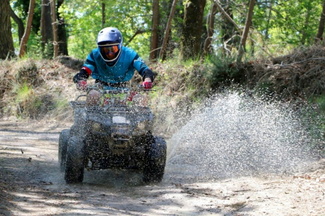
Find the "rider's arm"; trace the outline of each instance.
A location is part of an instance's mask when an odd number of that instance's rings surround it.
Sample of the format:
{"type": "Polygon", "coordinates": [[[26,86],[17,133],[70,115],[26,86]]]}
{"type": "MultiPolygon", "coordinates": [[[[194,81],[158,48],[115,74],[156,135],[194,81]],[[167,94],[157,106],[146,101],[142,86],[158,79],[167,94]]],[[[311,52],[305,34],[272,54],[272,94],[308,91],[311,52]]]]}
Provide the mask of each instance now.
{"type": "Polygon", "coordinates": [[[153,81],[155,76],[151,69],[148,67],[142,59],[142,58],[138,56],[138,53],[133,60],[133,65],[134,67],[143,78],[144,81],[146,78],[150,78],[152,82],[153,81]]]}

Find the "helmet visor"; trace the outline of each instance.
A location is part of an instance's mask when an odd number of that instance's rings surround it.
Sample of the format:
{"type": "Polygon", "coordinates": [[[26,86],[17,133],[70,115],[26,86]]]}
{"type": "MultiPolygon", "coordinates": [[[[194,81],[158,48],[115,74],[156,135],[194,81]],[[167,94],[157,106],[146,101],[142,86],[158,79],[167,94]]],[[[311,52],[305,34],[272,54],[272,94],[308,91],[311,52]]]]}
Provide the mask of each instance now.
{"type": "Polygon", "coordinates": [[[120,52],[119,44],[113,44],[107,45],[107,44],[105,45],[101,45],[99,46],[100,50],[101,53],[104,58],[108,60],[112,60],[112,59],[116,58],[116,55],[117,57],[119,50],[120,52]]]}
{"type": "Polygon", "coordinates": [[[116,45],[112,46],[108,46],[102,47],[101,48],[105,54],[111,53],[112,52],[113,53],[117,53],[119,51],[119,47],[116,45]]]}

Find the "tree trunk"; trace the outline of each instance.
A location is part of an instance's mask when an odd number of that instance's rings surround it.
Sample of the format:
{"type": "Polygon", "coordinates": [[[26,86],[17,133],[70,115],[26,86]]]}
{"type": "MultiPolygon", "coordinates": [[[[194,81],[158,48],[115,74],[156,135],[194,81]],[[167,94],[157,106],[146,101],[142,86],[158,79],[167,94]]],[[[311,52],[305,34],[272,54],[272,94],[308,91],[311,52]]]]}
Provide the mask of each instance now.
{"type": "Polygon", "coordinates": [[[159,16],[160,18],[159,11],[159,0],[153,0],[152,7],[153,14],[152,19],[152,31],[150,47],[150,54],[149,59],[154,62],[157,61],[158,53],[158,49],[159,33],[158,35],[159,27],[159,16]]]}
{"type": "Polygon", "coordinates": [[[214,2],[217,7],[222,15],[225,19],[225,21],[227,21],[232,24],[232,25],[236,27],[236,29],[240,29],[240,27],[236,24],[232,18],[232,13],[229,13],[229,11],[231,11],[230,7],[227,6],[228,10],[227,11],[223,9],[223,7],[218,3],[220,2],[216,1],[214,2]]]}
{"type": "Polygon", "coordinates": [[[323,36],[325,23],[325,0],[324,0],[323,4],[322,11],[319,24],[318,30],[315,41],[317,44],[318,42],[323,40],[323,36]]]}
{"type": "Polygon", "coordinates": [[[10,6],[10,15],[16,23],[18,26],[18,31],[19,43],[21,43],[21,40],[23,36],[24,32],[24,24],[22,20],[22,19],[19,18],[12,9],[10,6]]]}
{"type": "Polygon", "coordinates": [[[249,31],[249,27],[250,29],[252,23],[253,11],[255,4],[255,0],[250,0],[249,5],[249,9],[247,14],[245,26],[241,39],[239,47],[239,51],[237,61],[237,63],[240,63],[242,59],[242,57],[245,51],[246,42],[248,35],[249,31]]]}
{"type": "Polygon", "coordinates": [[[173,16],[174,16],[176,8],[177,0],[173,0],[173,2],[171,10],[166,27],[162,45],[159,55],[159,58],[163,61],[164,61],[166,57],[165,54],[167,48],[167,44],[170,32],[173,16]]]}
{"type": "Polygon", "coordinates": [[[26,54],[27,50],[27,44],[30,34],[32,26],[33,16],[34,14],[35,0],[30,0],[27,21],[25,32],[22,38],[21,44],[20,46],[19,57],[23,57],[26,54]]]}
{"type": "Polygon", "coordinates": [[[274,0],[270,0],[270,1],[266,3],[269,4],[269,8],[266,13],[267,13],[266,19],[267,17],[266,25],[264,33],[263,47],[267,46],[266,45],[266,42],[269,38],[269,30],[271,25],[272,13],[273,8],[274,0]]]}
{"type": "Polygon", "coordinates": [[[68,55],[68,47],[67,39],[68,41],[67,35],[66,26],[64,18],[61,17],[59,11],[58,13],[58,8],[63,4],[64,0],[58,0],[57,7],[58,26],[58,31],[59,49],[59,55],[68,55]]]}
{"type": "Polygon", "coordinates": [[[212,43],[212,39],[214,31],[214,25],[215,15],[217,11],[217,4],[213,1],[215,0],[211,0],[211,7],[210,12],[207,19],[207,37],[204,44],[204,52],[207,54],[212,52],[213,50],[211,45],[212,43]]]}
{"type": "Polygon", "coordinates": [[[302,36],[300,41],[301,43],[301,45],[305,45],[307,40],[308,40],[309,36],[308,38],[308,32],[307,34],[310,19],[312,11],[312,6],[310,2],[307,2],[305,8],[306,6],[305,10],[306,8],[305,15],[305,20],[302,30],[301,34],[302,36]]]}
{"type": "Polygon", "coordinates": [[[53,33],[52,24],[51,13],[50,0],[42,0],[41,11],[41,43],[42,53],[44,58],[51,58],[53,55],[53,44],[51,43],[53,40],[53,33]]]}
{"type": "Polygon", "coordinates": [[[181,53],[184,60],[198,57],[202,52],[201,46],[203,25],[203,21],[204,9],[206,4],[206,0],[190,0],[185,4],[184,15],[184,22],[182,35],[181,42],[181,53]]]}
{"type": "Polygon", "coordinates": [[[106,9],[106,5],[104,1],[104,0],[102,2],[101,13],[102,11],[102,28],[104,28],[106,23],[106,15],[105,11],[106,9]]]}
{"type": "Polygon", "coordinates": [[[55,0],[52,0],[51,3],[51,16],[52,24],[53,40],[53,44],[54,50],[53,57],[55,58],[57,57],[59,52],[58,39],[57,23],[56,10],[56,5],[55,0]]]}
{"type": "Polygon", "coordinates": [[[4,0],[0,5],[0,12],[1,10],[0,17],[0,23],[1,21],[0,30],[1,34],[0,41],[0,59],[6,59],[6,58],[14,56],[14,49],[12,36],[11,29],[10,13],[11,9],[10,7],[9,0],[4,0]]]}
{"type": "Polygon", "coordinates": [[[239,35],[240,31],[241,31],[239,26],[237,25],[233,19],[232,8],[229,3],[228,0],[222,0],[220,4],[220,1],[215,1],[216,6],[217,5],[218,9],[222,16],[220,34],[222,38],[223,48],[225,55],[230,54],[233,47],[237,48],[240,40],[240,36],[239,35]]]}

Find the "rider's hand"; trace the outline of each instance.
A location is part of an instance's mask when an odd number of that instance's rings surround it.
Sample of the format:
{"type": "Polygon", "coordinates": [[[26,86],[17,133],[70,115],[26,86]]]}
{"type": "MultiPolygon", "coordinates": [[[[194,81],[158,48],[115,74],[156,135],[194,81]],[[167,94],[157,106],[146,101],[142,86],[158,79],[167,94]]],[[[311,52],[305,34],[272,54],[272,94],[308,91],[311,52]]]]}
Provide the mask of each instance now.
{"type": "Polygon", "coordinates": [[[143,89],[148,89],[148,90],[152,88],[153,84],[150,78],[145,78],[144,83],[143,81],[142,86],[145,88],[143,89]]]}
{"type": "Polygon", "coordinates": [[[85,80],[82,80],[78,81],[77,85],[77,89],[80,90],[81,90],[85,91],[87,88],[87,81],[85,80]]]}

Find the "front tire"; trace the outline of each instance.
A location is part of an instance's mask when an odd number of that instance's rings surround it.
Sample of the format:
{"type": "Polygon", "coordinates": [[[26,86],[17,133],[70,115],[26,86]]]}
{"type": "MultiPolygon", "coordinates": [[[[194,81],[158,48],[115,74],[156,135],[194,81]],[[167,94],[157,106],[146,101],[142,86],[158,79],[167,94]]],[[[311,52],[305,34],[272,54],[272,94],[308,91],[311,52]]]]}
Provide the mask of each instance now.
{"type": "Polygon", "coordinates": [[[70,137],[70,131],[69,129],[65,129],[63,130],[62,130],[59,136],[59,142],[58,155],[58,159],[60,166],[60,171],[63,172],[65,171],[66,161],[66,157],[67,151],[68,141],[70,137]]]}
{"type": "Polygon", "coordinates": [[[146,157],[146,162],[145,166],[143,170],[143,181],[146,183],[157,183],[161,182],[163,178],[166,161],[166,157],[167,147],[166,141],[163,138],[159,137],[155,137],[148,150],[146,157]]]}
{"type": "Polygon", "coordinates": [[[68,143],[66,159],[65,175],[65,179],[66,183],[70,184],[73,183],[80,183],[83,181],[84,173],[84,144],[83,140],[75,136],[74,136],[69,139],[68,143]]]}

